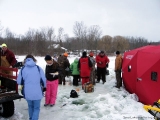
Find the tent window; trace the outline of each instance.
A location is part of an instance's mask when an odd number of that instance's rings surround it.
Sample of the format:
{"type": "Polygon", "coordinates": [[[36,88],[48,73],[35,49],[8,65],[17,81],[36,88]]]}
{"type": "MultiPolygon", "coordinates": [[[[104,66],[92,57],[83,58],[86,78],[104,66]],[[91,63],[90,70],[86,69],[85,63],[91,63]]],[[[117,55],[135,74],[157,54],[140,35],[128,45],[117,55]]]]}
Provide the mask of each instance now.
{"type": "Polygon", "coordinates": [[[131,70],[131,65],[129,65],[128,68],[128,72],[132,71],[131,70]]]}
{"type": "Polygon", "coordinates": [[[151,80],[153,81],[157,81],[158,80],[158,76],[157,72],[151,72],[151,80]]]}

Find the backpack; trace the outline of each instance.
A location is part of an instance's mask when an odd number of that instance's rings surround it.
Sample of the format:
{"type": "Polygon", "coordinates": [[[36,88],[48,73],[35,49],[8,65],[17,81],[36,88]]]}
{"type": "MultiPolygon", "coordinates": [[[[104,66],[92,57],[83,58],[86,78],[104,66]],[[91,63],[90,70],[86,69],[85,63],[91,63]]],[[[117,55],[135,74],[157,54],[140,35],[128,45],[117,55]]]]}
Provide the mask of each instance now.
{"type": "MultiPolygon", "coordinates": [[[[23,66],[21,70],[21,74],[22,78],[21,79],[21,86],[22,84],[21,89],[21,93],[24,97],[25,96],[24,91],[24,80],[22,74],[22,70],[23,70],[25,66],[23,66]]],[[[42,91],[42,95],[44,91],[43,92],[44,88],[44,83],[41,77],[40,79],[40,83],[42,91]]],[[[36,65],[39,72],[40,74],[40,69],[38,65],[36,65]]]]}
{"type": "Polygon", "coordinates": [[[84,92],[87,93],[95,92],[94,91],[94,86],[91,81],[89,82],[88,82],[83,85],[84,86],[83,89],[84,87],[84,92]]]}
{"type": "Polygon", "coordinates": [[[75,90],[71,90],[70,95],[71,98],[77,98],[78,96],[77,92],[75,90]]]}

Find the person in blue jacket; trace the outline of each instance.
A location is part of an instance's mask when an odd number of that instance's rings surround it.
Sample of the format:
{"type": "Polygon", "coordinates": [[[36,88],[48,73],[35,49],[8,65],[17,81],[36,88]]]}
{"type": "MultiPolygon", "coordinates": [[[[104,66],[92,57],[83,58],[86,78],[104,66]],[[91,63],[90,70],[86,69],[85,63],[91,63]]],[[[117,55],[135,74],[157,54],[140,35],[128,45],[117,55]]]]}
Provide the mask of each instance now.
{"type": "Polygon", "coordinates": [[[46,88],[46,78],[44,72],[41,67],[37,66],[36,63],[36,59],[31,55],[27,55],[25,59],[24,60],[24,68],[21,69],[17,78],[17,83],[18,85],[22,85],[22,79],[24,82],[23,87],[24,85],[24,97],[26,100],[28,104],[29,120],[38,120],[39,116],[40,108],[40,104],[41,100],[43,97],[43,92],[41,86],[41,82],[43,83],[43,87],[46,88]]]}

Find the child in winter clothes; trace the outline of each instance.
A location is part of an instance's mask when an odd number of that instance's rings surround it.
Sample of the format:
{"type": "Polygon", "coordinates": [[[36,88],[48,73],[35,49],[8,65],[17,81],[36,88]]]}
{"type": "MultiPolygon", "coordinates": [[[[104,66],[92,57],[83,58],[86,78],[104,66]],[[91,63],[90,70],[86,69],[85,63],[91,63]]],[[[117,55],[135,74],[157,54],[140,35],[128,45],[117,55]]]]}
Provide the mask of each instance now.
{"type": "Polygon", "coordinates": [[[74,86],[78,86],[78,79],[80,78],[80,74],[79,76],[80,72],[79,74],[78,63],[79,59],[77,57],[72,64],[70,66],[71,72],[72,70],[73,80],[73,84],[74,86]]]}
{"type": "Polygon", "coordinates": [[[45,97],[45,102],[44,106],[50,105],[51,107],[55,104],[57,95],[58,83],[59,67],[58,63],[53,59],[52,58],[50,55],[46,55],[45,58],[45,60],[47,64],[45,69],[45,73],[47,80],[47,87],[45,97]]]}

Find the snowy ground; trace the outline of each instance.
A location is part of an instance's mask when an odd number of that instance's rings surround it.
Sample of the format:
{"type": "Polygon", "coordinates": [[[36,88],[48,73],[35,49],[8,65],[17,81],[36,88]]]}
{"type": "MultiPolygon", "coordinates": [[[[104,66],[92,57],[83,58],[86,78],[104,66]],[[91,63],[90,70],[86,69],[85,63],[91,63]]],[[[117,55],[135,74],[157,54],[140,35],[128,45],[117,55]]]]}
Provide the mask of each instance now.
{"type": "MultiPolygon", "coordinates": [[[[64,85],[59,85],[56,105],[53,107],[44,107],[44,97],[42,100],[41,105],[41,109],[40,113],[39,120],[154,120],[152,116],[147,112],[143,109],[143,104],[139,102],[137,102],[138,98],[135,94],[130,94],[126,91],[124,87],[122,87],[119,89],[115,88],[115,82],[114,63],[115,57],[109,57],[110,61],[109,67],[110,75],[106,76],[106,83],[102,85],[102,80],[101,82],[96,84],[95,87],[95,91],[92,93],[85,93],[81,88],[81,84],[79,87],[75,87],[69,84],[70,80],[72,81],[72,77],[66,78],[68,82],[67,85],[63,86],[64,85]],[[80,97],[76,98],[69,98],[71,89],[75,89],[79,88],[80,89],[78,93],[80,97]]],[[[28,108],[27,103],[24,98],[20,100],[15,100],[15,114],[11,117],[7,119],[5,118],[0,117],[0,120],[28,120],[28,108]]],[[[37,61],[37,64],[43,68],[44,70],[46,64],[44,60],[44,57],[36,57],[37,61]]],[[[19,56],[17,61],[22,61],[25,57],[26,56],[19,56]]],[[[68,57],[71,64],[74,60],[75,58],[73,55],[72,57],[68,57]]]]}

